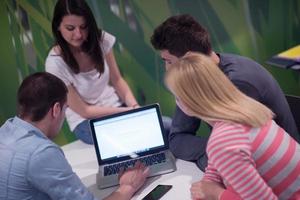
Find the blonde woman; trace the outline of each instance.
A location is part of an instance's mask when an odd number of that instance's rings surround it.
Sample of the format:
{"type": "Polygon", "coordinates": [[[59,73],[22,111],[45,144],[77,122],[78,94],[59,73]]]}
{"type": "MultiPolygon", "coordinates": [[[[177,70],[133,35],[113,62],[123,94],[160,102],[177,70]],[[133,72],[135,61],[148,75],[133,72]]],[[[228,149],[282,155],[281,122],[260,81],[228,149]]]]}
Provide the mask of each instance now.
{"type": "Polygon", "coordinates": [[[274,116],[271,110],[262,104],[240,92],[216,65],[205,55],[193,53],[189,53],[180,59],[170,67],[166,74],[165,79],[166,85],[175,96],[177,100],[177,104],[187,115],[200,118],[205,121],[213,127],[212,132],[207,145],[208,163],[203,180],[192,185],[191,192],[193,199],[201,199],[212,196],[216,199],[232,199],[236,198],[247,199],[296,199],[300,194],[300,146],[287,133],[272,120],[274,116]],[[204,181],[210,181],[209,184],[216,183],[216,188],[224,187],[208,194],[203,186],[204,181]]]}

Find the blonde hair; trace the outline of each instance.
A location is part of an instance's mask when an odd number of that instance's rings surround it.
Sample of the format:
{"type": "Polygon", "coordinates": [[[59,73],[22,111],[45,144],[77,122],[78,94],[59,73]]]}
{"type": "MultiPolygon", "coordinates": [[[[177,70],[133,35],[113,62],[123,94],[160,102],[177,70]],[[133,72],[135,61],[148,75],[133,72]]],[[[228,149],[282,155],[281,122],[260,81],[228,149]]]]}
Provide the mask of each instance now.
{"type": "Polygon", "coordinates": [[[262,104],[240,92],[219,68],[212,60],[212,59],[202,54],[194,53],[188,53],[188,54],[179,59],[177,62],[171,65],[165,76],[165,81],[166,85],[173,93],[186,107],[189,111],[189,113],[208,122],[219,121],[226,121],[239,123],[255,127],[259,127],[263,125],[274,116],[273,112],[268,108],[262,104]]]}

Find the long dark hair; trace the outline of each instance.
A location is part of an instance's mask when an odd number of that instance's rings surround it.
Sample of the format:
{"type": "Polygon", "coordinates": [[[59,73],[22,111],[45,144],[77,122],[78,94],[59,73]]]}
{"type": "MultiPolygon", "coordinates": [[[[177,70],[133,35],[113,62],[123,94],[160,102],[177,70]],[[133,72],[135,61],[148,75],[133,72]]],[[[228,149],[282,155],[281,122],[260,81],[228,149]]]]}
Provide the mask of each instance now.
{"type": "Polygon", "coordinates": [[[68,44],[62,36],[60,31],[58,30],[64,16],[69,15],[75,15],[84,17],[85,19],[88,31],[88,36],[86,41],[82,44],[82,48],[84,52],[85,52],[90,56],[92,60],[96,65],[95,67],[99,73],[104,73],[104,60],[102,51],[99,45],[99,42],[102,42],[102,30],[98,28],[94,17],[91,10],[85,1],[86,0],[58,0],[54,10],[53,18],[52,23],[52,31],[56,41],[55,42],[61,49],[61,55],[64,60],[75,74],[80,73],[79,66],[70,49],[68,44]]]}

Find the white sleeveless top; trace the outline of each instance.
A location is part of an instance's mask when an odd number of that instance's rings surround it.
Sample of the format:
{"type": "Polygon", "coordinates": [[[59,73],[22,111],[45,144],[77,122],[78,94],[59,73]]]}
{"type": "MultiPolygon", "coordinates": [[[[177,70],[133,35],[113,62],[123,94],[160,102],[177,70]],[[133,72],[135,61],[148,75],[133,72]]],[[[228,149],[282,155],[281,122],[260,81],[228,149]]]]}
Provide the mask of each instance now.
{"type": "MultiPolygon", "coordinates": [[[[54,49],[52,48],[49,53],[46,60],[45,66],[46,71],[53,74],[61,79],[67,86],[72,85],[76,89],[82,100],[89,104],[102,106],[117,107],[122,104],[120,99],[115,90],[109,83],[109,68],[104,57],[104,73],[100,76],[99,72],[95,69],[87,72],[81,72],[75,75],[72,71],[64,61],[61,56],[55,53],[54,49]]],[[[66,110],[66,118],[70,128],[72,132],[78,124],[85,120],[85,119],[68,107],[66,110]]],[[[100,44],[104,56],[111,50],[115,42],[115,37],[107,32],[103,32],[104,35],[102,44],[100,44]]]]}

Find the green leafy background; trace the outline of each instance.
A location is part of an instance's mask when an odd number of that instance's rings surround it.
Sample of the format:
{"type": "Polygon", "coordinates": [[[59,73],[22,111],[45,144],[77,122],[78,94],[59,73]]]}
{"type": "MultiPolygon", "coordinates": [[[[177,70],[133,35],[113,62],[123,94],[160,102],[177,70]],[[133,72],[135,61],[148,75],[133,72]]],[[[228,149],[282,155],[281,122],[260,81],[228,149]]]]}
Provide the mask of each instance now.
{"type": "MultiPolygon", "coordinates": [[[[166,89],[163,84],[163,64],[158,55],[151,46],[149,40],[153,30],[157,26],[168,17],[172,15],[187,13],[192,15],[210,31],[214,51],[233,53],[247,56],[263,64],[266,69],[270,71],[278,81],[285,93],[296,95],[300,94],[298,72],[266,65],[265,61],[273,55],[300,43],[300,28],[299,24],[300,14],[300,1],[294,0],[173,0],[87,0],[95,15],[98,26],[118,37],[114,50],[121,71],[140,103],[144,104],[159,102],[164,114],[172,116],[175,105],[173,97],[166,89]]],[[[53,42],[51,30],[51,22],[53,10],[56,0],[0,0],[0,31],[1,35],[0,44],[0,58],[1,62],[0,73],[0,89],[1,93],[0,104],[0,124],[4,123],[6,119],[15,115],[16,109],[16,92],[19,85],[25,76],[34,72],[44,70],[44,61],[53,42]]],[[[65,123],[60,134],[54,141],[61,145],[75,140],[73,135],[65,123]]]]}

